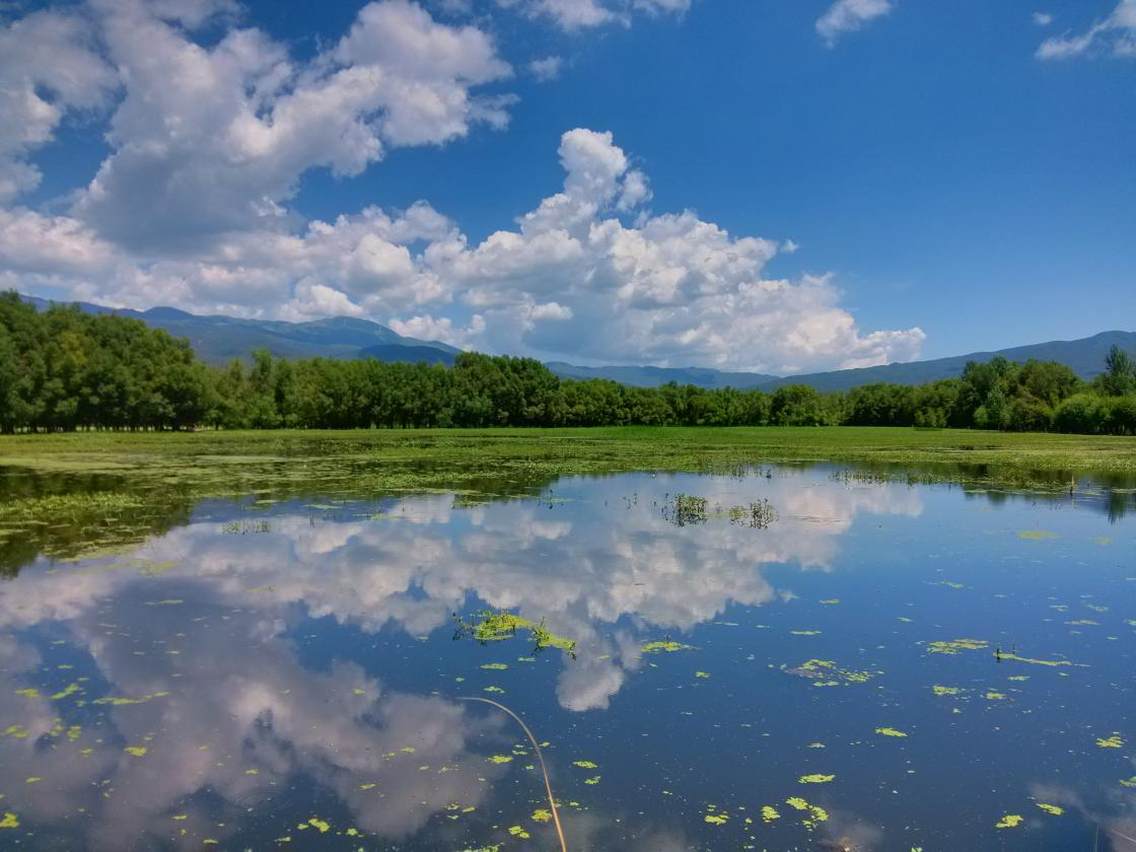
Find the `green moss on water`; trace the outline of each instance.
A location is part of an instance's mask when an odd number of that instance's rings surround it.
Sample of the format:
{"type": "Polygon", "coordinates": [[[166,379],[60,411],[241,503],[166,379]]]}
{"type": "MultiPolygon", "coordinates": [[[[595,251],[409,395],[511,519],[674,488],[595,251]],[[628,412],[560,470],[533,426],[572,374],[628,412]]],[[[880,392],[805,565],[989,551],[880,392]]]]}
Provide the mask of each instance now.
{"type": "Polygon", "coordinates": [[[964,638],[955,640],[945,641],[941,640],[928,642],[928,650],[932,653],[954,655],[962,651],[977,650],[981,650],[989,647],[989,643],[983,640],[964,638]]]}
{"type": "Polygon", "coordinates": [[[513,613],[503,611],[483,611],[475,614],[470,622],[455,616],[457,624],[456,636],[468,636],[483,644],[515,638],[519,631],[527,633],[534,643],[534,650],[539,651],[549,648],[556,648],[574,657],[576,645],[575,641],[553,633],[546,628],[543,620],[538,623],[513,613]]]}

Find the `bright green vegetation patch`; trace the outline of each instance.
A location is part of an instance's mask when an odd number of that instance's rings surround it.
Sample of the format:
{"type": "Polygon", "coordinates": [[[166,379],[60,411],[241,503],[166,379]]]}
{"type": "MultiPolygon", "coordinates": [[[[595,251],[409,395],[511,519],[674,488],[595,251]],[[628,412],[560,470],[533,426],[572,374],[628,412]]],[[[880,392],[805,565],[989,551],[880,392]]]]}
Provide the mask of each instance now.
{"type": "Polygon", "coordinates": [[[824,687],[844,685],[862,684],[868,682],[880,673],[872,671],[864,671],[841,668],[834,660],[810,659],[799,666],[785,669],[786,673],[814,681],[813,686],[824,687]]]}
{"type": "Polygon", "coordinates": [[[983,640],[969,639],[959,639],[948,641],[935,641],[928,643],[928,649],[931,653],[948,654],[957,654],[961,651],[966,650],[981,650],[987,648],[989,643],[983,640]]]}
{"type": "Polygon", "coordinates": [[[829,783],[835,780],[835,774],[825,774],[815,773],[813,774],[803,775],[798,779],[800,784],[818,784],[829,783]]]}
{"type": "Polygon", "coordinates": [[[676,652],[686,650],[692,650],[693,646],[680,643],[672,640],[667,639],[648,642],[641,646],[641,651],[644,653],[676,652]]]}
{"type": "Polygon", "coordinates": [[[1110,736],[1101,738],[1097,738],[1096,743],[1098,747],[1103,748],[1119,749],[1124,746],[1124,741],[1119,733],[1115,733],[1110,736]]]}
{"type": "Polygon", "coordinates": [[[1058,538],[1057,534],[1049,531],[1039,530],[1028,530],[1018,532],[1018,538],[1025,540],[1031,540],[1036,541],[1054,539],[1058,538]]]}
{"type": "Polygon", "coordinates": [[[1005,814],[994,826],[999,829],[1003,829],[1016,828],[1022,823],[1023,819],[1022,815],[1012,814],[1005,814]]]}
{"type": "Polygon", "coordinates": [[[538,651],[548,648],[556,648],[575,657],[576,642],[553,633],[544,626],[544,621],[537,623],[516,614],[505,611],[483,611],[475,614],[472,623],[456,617],[459,635],[466,635],[483,644],[510,639],[516,636],[518,631],[526,631],[534,643],[534,649],[538,651]]]}
{"type": "Polygon", "coordinates": [[[884,736],[896,738],[906,738],[909,734],[892,727],[879,727],[875,729],[875,733],[884,736]]]}
{"type": "Polygon", "coordinates": [[[1060,816],[1064,814],[1064,808],[1057,805],[1047,803],[1037,802],[1037,807],[1047,813],[1054,816],[1060,816]]]}

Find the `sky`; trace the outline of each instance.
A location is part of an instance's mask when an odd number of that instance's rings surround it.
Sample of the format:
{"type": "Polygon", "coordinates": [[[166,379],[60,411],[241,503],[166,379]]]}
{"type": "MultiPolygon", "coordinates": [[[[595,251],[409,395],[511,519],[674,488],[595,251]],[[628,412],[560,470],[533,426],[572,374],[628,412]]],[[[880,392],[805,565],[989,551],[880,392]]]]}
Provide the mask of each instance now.
{"type": "Polygon", "coordinates": [[[47,298],[299,321],[342,315],[372,319],[407,335],[489,352],[589,364],[691,365],[780,374],[938,357],[1136,326],[1136,0],[951,0],[376,0],[370,3],[209,0],[87,0],[41,3],[0,3],[0,287],[47,298]]]}

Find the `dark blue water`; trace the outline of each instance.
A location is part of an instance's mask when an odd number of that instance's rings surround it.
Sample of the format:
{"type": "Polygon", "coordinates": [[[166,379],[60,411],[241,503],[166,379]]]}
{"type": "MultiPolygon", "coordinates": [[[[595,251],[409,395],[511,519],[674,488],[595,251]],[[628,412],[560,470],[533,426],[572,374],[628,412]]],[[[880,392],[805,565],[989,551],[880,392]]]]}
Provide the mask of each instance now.
{"type": "Polygon", "coordinates": [[[72,562],[38,559],[0,586],[0,847],[34,849],[557,849],[537,759],[519,727],[495,707],[459,700],[470,695],[500,701],[522,717],[542,743],[570,849],[1124,850],[1136,848],[1136,520],[1103,511],[1099,500],[968,494],[957,488],[857,481],[819,469],[728,477],[635,475],[560,481],[540,499],[462,506],[446,495],[360,503],[321,499],[254,506],[251,500],[200,504],[187,523],[128,552],[72,562]],[[574,654],[535,643],[528,630],[482,644],[468,633],[488,611],[505,610],[574,643],[574,654]],[[705,511],[678,517],[675,494],[706,498],[705,511]],[[651,641],[676,649],[643,653],[651,641]]]}

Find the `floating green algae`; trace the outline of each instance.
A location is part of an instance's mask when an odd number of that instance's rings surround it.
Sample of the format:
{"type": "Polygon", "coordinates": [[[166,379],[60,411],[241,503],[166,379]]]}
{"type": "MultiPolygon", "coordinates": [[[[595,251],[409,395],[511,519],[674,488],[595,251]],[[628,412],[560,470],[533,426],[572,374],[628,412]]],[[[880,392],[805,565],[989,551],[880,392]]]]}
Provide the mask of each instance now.
{"type": "Polygon", "coordinates": [[[941,640],[928,643],[928,649],[931,653],[946,654],[957,654],[961,651],[966,650],[981,650],[986,648],[990,645],[987,641],[967,638],[946,641],[941,640]]]}
{"type": "Polygon", "coordinates": [[[128,746],[124,748],[125,752],[135,757],[141,757],[147,754],[148,749],[144,746],[128,746]]]}
{"type": "Polygon", "coordinates": [[[836,774],[825,774],[815,773],[801,776],[797,781],[802,784],[818,784],[829,783],[835,780],[836,774]]]}
{"type": "Polygon", "coordinates": [[[509,755],[498,754],[490,756],[487,760],[492,763],[497,764],[504,764],[512,761],[513,757],[509,755]]]}
{"type": "Polygon", "coordinates": [[[490,611],[486,610],[475,614],[473,622],[467,622],[456,615],[457,627],[455,637],[466,635],[483,644],[514,638],[518,631],[527,631],[534,642],[537,652],[546,648],[556,648],[574,657],[576,642],[553,633],[545,627],[543,619],[538,623],[516,614],[505,611],[490,611]]]}
{"type": "Polygon", "coordinates": [[[807,813],[809,815],[802,819],[802,824],[810,831],[815,828],[817,824],[829,820],[829,813],[822,807],[810,804],[808,801],[801,797],[790,797],[786,800],[786,804],[798,811],[807,813]]]}
{"type": "Polygon", "coordinates": [[[773,806],[765,805],[761,809],[761,815],[763,822],[770,823],[775,820],[780,819],[781,815],[773,806]]]}
{"type": "Polygon", "coordinates": [[[648,642],[641,646],[642,653],[653,653],[668,652],[670,653],[687,650],[693,650],[692,646],[667,639],[648,642]]]}
{"type": "Polygon", "coordinates": [[[10,812],[4,812],[2,818],[0,818],[0,829],[14,829],[19,827],[20,823],[17,814],[10,812]]]}
{"type": "Polygon", "coordinates": [[[1102,738],[1097,738],[1096,745],[1100,748],[1112,748],[1119,749],[1124,745],[1124,741],[1119,733],[1113,733],[1111,736],[1102,738]]]}
{"type": "Polygon", "coordinates": [[[531,820],[541,823],[549,822],[552,818],[551,812],[547,809],[535,809],[531,816],[531,820]]]}
{"type": "Polygon", "coordinates": [[[577,760],[572,763],[574,766],[585,769],[594,769],[598,768],[598,764],[589,760],[577,760]]]}
{"type": "Polygon", "coordinates": [[[879,672],[844,669],[833,660],[811,659],[794,668],[783,669],[789,674],[811,680],[814,686],[824,687],[829,686],[860,684],[866,683],[879,674],[879,672]]]}
{"type": "Polygon", "coordinates": [[[961,688],[935,684],[931,688],[934,694],[938,696],[952,696],[960,694],[963,690],[961,688]]]}
{"type": "Polygon", "coordinates": [[[507,828],[509,835],[522,839],[529,839],[531,835],[520,825],[515,825],[507,828]]]}
{"type": "Polygon", "coordinates": [[[995,825],[996,828],[1001,829],[1016,828],[1023,822],[1023,816],[1016,814],[1005,814],[995,825]]]}
{"type": "Polygon", "coordinates": [[[703,671],[695,671],[695,677],[701,679],[708,679],[711,677],[710,673],[703,671]]]}
{"type": "Polygon", "coordinates": [[[1019,539],[1032,541],[1049,540],[1058,538],[1057,534],[1053,532],[1044,530],[1024,530],[1017,533],[1019,539]]]}
{"type": "Polygon", "coordinates": [[[486,663],[478,667],[484,670],[499,671],[508,670],[508,665],[504,663],[486,663]]]}
{"type": "Polygon", "coordinates": [[[874,732],[883,736],[898,738],[906,738],[909,734],[892,727],[877,727],[874,732]]]}
{"type": "Polygon", "coordinates": [[[1064,814],[1064,808],[1060,806],[1052,804],[1040,802],[1036,802],[1037,807],[1045,812],[1054,816],[1060,816],[1064,814]]]}
{"type": "Polygon", "coordinates": [[[1027,664],[1051,667],[1067,667],[1076,665],[1072,662],[1067,660],[1048,660],[1024,657],[1014,653],[999,652],[998,659],[1002,661],[1013,661],[1027,664]]]}

